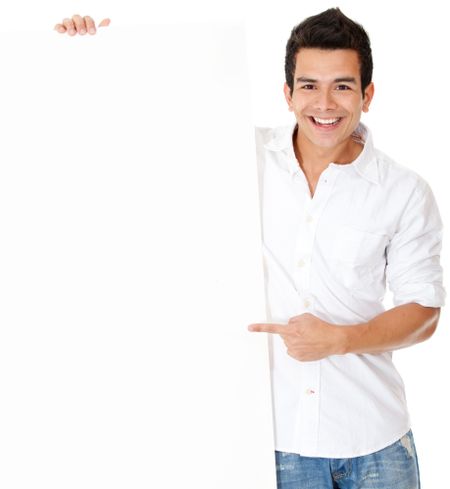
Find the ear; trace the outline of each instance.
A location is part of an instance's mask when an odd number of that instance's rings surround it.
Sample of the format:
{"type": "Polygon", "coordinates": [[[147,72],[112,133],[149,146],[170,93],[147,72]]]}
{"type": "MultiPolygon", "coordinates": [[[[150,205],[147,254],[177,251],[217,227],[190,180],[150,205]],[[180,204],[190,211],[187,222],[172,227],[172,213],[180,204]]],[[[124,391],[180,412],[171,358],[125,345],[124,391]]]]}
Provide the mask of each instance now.
{"type": "Polygon", "coordinates": [[[362,107],[363,112],[368,112],[371,101],[374,95],[374,85],[372,81],[366,88],[364,92],[363,105],[363,109],[362,107]]]}
{"type": "Polygon", "coordinates": [[[284,88],[283,88],[286,101],[288,105],[289,111],[293,111],[293,106],[292,102],[291,91],[287,83],[284,83],[284,88]]]}

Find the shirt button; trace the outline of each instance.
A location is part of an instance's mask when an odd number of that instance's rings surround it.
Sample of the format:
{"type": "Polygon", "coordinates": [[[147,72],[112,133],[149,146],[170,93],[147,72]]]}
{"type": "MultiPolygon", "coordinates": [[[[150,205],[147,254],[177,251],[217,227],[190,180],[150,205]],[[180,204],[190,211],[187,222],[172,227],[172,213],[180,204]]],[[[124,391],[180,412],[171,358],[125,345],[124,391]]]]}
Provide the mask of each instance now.
{"type": "Polygon", "coordinates": [[[306,263],[305,260],[301,259],[298,262],[298,267],[300,268],[304,267],[306,263]]]}
{"type": "Polygon", "coordinates": [[[307,223],[311,223],[313,221],[313,217],[311,215],[307,215],[306,217],[306,221],[307,223]]]}
{"type": "Polygon", "coordinates": [[[311,302],[307,299],[305,299],[304,302],[304,306],[305,308],[309,308],[311,306],[311,302]]]}
{"type": "Polygon", "coordinates": [[[315,393],[315,391],[311,388],[307,388],[309,389],[306,389],[305,393],[308,395],[316,394],[315,393]]]}

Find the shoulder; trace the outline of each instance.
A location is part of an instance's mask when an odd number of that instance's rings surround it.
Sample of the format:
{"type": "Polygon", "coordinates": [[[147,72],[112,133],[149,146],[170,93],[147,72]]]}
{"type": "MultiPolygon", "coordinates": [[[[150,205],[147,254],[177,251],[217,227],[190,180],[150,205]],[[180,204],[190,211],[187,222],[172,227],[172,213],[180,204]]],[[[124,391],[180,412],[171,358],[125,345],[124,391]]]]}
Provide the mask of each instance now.
{"type": "Polygon", "coordinates": [[[276,128],[270,127],[264,127],[256,126],[255,129],[255,136],[260,139],[267,140],[271,139],[272,136],[276,128]]]}
{"type": "Polygon", "coordinates": [[[403,164],[396,161],[385,153],[375,148],[375,152],[378,168],[379,176],[379,180],[382,185],[388,189],[405,194],[423,194],[431,192],[431,189],[428,183],[420,174],[403,164]]]}
{"type": "Polygon", "coordinates": [[[281,149],[285,146],[291,141],[293,129],[293,124],[289,125],[273,127],[255,127],[255,135],[256,143],[258,147],[264,147],[269,150],[272,149],[274,150],[281,149]]]}

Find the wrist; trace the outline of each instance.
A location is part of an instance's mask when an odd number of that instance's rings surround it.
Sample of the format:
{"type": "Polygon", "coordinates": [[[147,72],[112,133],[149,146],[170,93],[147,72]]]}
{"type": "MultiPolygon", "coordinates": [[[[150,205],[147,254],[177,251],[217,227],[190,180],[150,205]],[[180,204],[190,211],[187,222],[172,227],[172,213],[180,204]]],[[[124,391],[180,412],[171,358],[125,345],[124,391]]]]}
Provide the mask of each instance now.
{"type": "Polygon", "coordinates": [[[337,336],[336,349],[338,350],[337,354],[342,355],[350,353],[355,353],[359,350],[360,340],[366,332],[368,327],[368,323],[361,323],[357,324],[337,326],[337,336]]]}

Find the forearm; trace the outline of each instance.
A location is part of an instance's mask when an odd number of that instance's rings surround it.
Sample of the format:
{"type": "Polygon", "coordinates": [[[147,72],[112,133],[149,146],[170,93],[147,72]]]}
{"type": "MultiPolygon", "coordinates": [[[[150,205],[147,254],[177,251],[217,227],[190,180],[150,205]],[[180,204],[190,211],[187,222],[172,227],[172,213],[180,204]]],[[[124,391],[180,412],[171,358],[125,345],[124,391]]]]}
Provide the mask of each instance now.
{"type": "Polygon", "coordinates": [[[382,313],[366,323],[339,327],[341,335],[341,354],[354,353],[358,354],[365,353],[379,353],[404,348],[426,340],[433,334],[438,324],[440,309],[425,307],[415,303],[411,303],[395,307],[382,313]]]}

